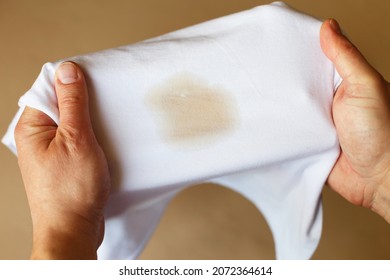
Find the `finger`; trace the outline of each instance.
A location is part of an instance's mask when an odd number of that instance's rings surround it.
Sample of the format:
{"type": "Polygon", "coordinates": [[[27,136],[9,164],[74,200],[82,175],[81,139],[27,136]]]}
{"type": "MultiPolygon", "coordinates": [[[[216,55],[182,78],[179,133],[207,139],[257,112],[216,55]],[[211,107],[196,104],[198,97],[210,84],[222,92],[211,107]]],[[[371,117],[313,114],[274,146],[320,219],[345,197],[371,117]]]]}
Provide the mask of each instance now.
{"type": "Polygon", "coordinates": [[[321,46],[325,54],[335,65],[338,72],[344,80],[352,84],[370,84],[377,81],[380,75],[367,61],[357,48],[343,35],[336,20],[332,19],[325,21],[321,27],[320,38],[321,46]]]}
{"type": "Polygon", "coordinates": [[[88,102],[88,94],[84,76],[80,68],[74,62],[64,62],[58,67],[55,78],[55,89],[58,101],[60,120],[59,127],[62,129],[76,131],[80,132],[90,127],[90,120],[88,102]]]}

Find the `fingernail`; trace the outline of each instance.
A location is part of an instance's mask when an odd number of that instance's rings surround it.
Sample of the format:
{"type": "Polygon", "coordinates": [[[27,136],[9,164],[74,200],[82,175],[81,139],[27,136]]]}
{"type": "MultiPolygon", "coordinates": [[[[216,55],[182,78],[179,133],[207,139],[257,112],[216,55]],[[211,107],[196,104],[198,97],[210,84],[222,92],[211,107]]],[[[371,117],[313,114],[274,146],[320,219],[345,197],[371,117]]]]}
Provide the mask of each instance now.
{"type": "Polygon", "coordinates": [[[340,35],[342,34],[341,31],[340,27],[338,23],[335,19],[330,19],[330,25],[334,32],[335,32],[340,35]]]}
{"type": "Polygon", "coordinates": [[[78,72],[76,66],[72,63],[68,62],[64,62],[58,67],[57,72],[57,76],[59,80],[60,80],[62,84],[68,84],[75,83],[78,79],[78,72]]]}

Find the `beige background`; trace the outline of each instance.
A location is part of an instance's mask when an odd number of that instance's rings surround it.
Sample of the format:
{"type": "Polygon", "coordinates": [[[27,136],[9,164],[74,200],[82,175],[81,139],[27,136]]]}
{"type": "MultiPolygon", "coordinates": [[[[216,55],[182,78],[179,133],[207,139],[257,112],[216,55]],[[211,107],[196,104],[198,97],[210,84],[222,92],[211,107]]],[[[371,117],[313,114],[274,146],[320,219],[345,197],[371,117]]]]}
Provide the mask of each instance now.
{"type": "MultiPolygon", "coordinates": [[[[258,0],[155,0],[102,1],[82,0],[63,1],[45,0],[0,0],[0,134],[4,133],[17,108],[17,100],[31,85],[38,74],[43,63],[75,55],[131,43],[209,19],[270,2],[258,0]]],[[[273,242],[269,230],[262,217],[250,203],[238,195],[222,187],[203,185],[184,190],[170,205],[157,230],[141,257],[163,259],[251,259],[274,258],[273,242]]],[[[314,256],[315,259],[390,259],[390,225],[368,210],[352,206],[337,195],[326,189],[324,193],[324,229],[320,245],[314,256]]],[[[345,31],[371,62],[386,78],[390,80],[390,0],[287,0],[293,7],[321,18],[333,17],[338,19],[345,31]]],[[[16,159],[2,144],[0,150],[0,259],[28,259],[31,246],[31,224],[28,207],[16,159]]]]}

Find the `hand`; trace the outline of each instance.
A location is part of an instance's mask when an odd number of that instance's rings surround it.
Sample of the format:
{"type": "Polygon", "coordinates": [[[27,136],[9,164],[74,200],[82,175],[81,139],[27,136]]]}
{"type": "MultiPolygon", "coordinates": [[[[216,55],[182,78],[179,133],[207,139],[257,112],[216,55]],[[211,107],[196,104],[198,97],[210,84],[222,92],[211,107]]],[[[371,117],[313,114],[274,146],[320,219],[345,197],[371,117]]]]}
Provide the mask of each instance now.
{"type": "Polygon", "coordinates": [[[106,158],[95,137],[91,124],[88,106],[88,95],[83,73],[75,63],[65,62],[59,66],[55,79],[55,89],[58,101],[60,116],[60,122],[59,126],[49,117],[45,114],[32,108],[26,107],[15,130],[19,166],[21,171],[31,212],[33,227],[33,248],[31,258],[36,259],[97,259],[96,251],[102,241],[104,233],[104,225],[103,210],[109,194],[110,180],[106,158]]]}
{"type": "Polygon", "coordinates": [[[335,95],[333,105],[333,116],[341,147],[341,154],[329,176],[328,181],[329,186],[353,204],[369,208],[383,217],[390,223],[390,85],[383,78],[366,60],[354,45],[341,33],[338,23],[334,20],[326,20],[322,26],[321,31],[321,45],[324,52],[335,65],[343,80],[335,95]]]}

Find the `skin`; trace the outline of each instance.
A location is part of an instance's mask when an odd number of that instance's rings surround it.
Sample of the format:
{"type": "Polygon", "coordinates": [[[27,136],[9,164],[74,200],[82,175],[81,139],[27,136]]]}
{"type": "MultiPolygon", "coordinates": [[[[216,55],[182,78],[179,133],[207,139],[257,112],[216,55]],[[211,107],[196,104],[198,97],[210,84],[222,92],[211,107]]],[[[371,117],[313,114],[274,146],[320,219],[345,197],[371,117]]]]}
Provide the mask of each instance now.
{"type": "MultiPolygon", "coordinates": [[[[60,114],[60,125],[56,125],[51,118],[37,110],[27,107],[21,117],[15,131],[19,163],[30,207],[33,225],[33,242],[32,259],[97,259],[96,251],[102,240],[104,233],[104,225],[103,210],[108,198],[110,187],[110,178],[105,156],[94,135],[88,109],[88,94],[83,74],[80,68],[74,63],[66,62],[58,68],[55,79],[55,86],[60,114]]],[[[335,95],[333,106],[333,115],[341,146],[341,154],[328,179],[329,186],[353,204],[366,207],[376,212],[390,224],[390,86],[341,32],[336,21],[327,19],[321,29],[321,45],[324,52],[335,65],[343,80],[335,95]]]]}
{"type": "Polygon", "coordinates": [[[333,116],[341,147],[341,154],[328,179],[329,186],[350,202],[356,205],[366,207],[377,213],[390,223],[390,113],[390,85],[366,60],[354,45],[341,33],[337,21],[329,20],[323,23],[321,30],[321,45],[324,52],[335,65],[343,80],[335,95],[333,103],[333,116]]]}
{"type": "Polygon", "coordinates": [[[96,139],[91,124],[88,107],[88,95],[86,85],[82,71],[74,63],[66,62],[60,66],[55,78],[55,90],[57,95],[60,114],[60,123],[58,127],[50,117],[39,111],[28,107],[24,111],[16,128],[15,133],[19,164],[23,179],[31,212],[33,227],[33,242],[32,259],[97,259],[96,250],[102,241],[104,233],[104,225],[103,210],[109,194],[110,186],[110,179],[107,162],[103,152],[96,139]],[[72,69],[76,71],[73,76],[63,74],[72,69]]]}

